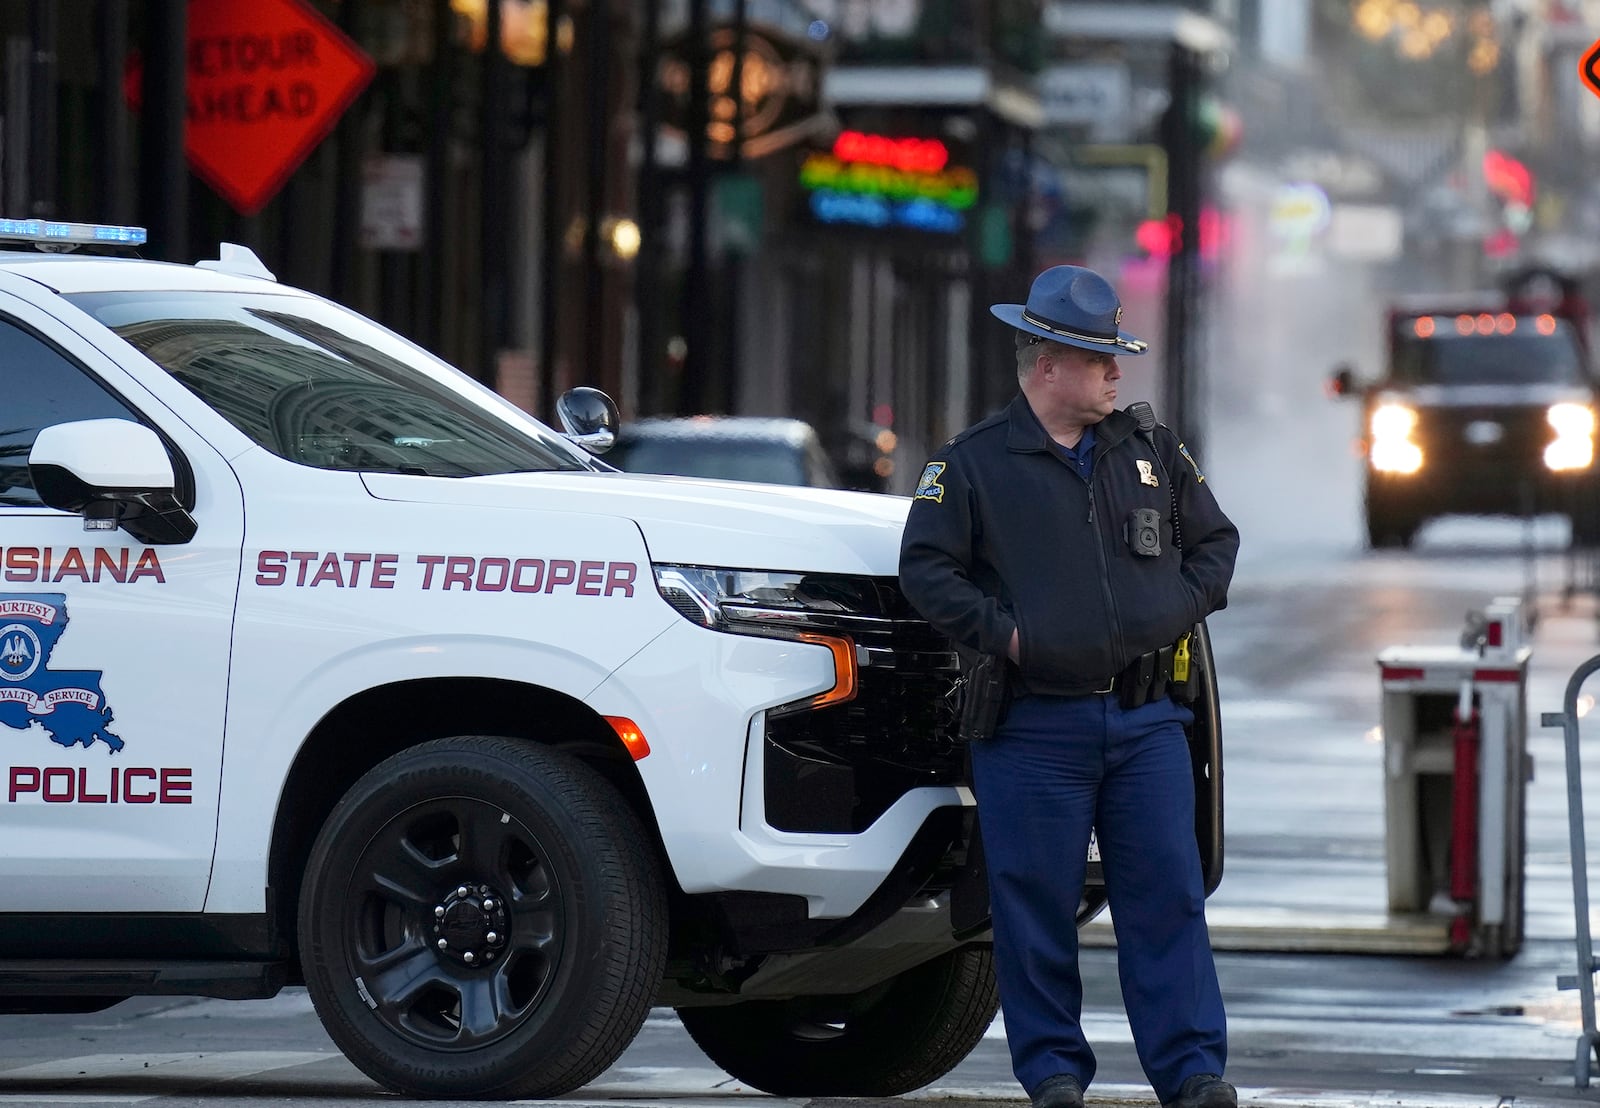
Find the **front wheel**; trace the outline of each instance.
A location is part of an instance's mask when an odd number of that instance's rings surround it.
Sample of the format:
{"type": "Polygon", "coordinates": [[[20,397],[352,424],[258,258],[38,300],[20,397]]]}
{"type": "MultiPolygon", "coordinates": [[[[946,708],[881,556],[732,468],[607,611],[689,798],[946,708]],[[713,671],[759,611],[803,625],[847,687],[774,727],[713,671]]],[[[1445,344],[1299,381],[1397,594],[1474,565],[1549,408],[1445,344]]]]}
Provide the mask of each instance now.
{"type": "Polygon", "coordinates": [[[779,1097],[895,1097],[933,1082],[951,1070],[973,1050],[994,1018],[999,1000],[989,947],[967,946],[949,952],[856,995],[748,1002],[727,1006],[677,1010],[687,1032],[714,1063],[743,1083],[779,1097]]]}
{"type": "Polygon", "coordinates": [[[1369,492],[1365,508],[1368,545],[1374,549],[1397,547],[1402,548],[1410,546],[1422,521],[1415,512],[1405,510],[1391,501],[1390,497],[1369,492]]]}
{"type": "Polygon", "coordinates": [[[543,1098],[577,1089],[610,1066],[640,1030],[664,970],[667,908],[661,880],[647,852],[650,838],[615,789],[589,767],[556,751],[504,738],[460,737],[424,743],[387,759],[359,780],[327,819],[308,860],[299,910],[300,951],[307,987],[320,1018],[336,1045],[365,1073],[394,1092],[417,1097],[543,1098]]]}

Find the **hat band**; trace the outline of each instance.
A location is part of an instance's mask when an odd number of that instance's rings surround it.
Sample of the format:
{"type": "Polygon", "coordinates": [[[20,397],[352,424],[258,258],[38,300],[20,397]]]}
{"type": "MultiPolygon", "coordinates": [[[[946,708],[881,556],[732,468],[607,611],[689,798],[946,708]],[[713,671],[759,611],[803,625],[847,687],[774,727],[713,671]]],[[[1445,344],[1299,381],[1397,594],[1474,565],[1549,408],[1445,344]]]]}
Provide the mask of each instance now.
{"type": "Polygon", "coordinates": [[[1141,352],[1149,346],[1144,340],[1123,340],[1118,334],[1108,338],[1102,336],[1076,332],[1056,326],[1033,315],[1024,307],[1020,315],[1024,321],[1058,336],[1071,339],[1105,345],[1115,345],[1132,352],[1141,352]]]}
{"type": "Polygon", "coordinates": [[[1027,322],[1059,336],[1109,345],[1118,343],[1117,335],[1106,337],[1071,331],[1057,326],[1034,316],[1024,307],[1020,317],[1027,322]]]}

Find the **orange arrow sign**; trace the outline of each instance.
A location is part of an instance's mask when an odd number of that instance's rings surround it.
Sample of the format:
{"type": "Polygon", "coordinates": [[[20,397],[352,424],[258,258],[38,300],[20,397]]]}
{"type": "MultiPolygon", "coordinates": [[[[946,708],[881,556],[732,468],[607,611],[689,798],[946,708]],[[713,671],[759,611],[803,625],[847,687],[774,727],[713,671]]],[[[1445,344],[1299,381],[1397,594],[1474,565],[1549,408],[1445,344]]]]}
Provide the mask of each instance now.
{"type": "Polygon", "coordinates": [[[1596,41],[1583,55],[1579,64],[1579,72],[1581,80],[1591,91],[1600,97],[1600,70],[1596,70],[1600,63],[1600,41],[1596,41]]]}

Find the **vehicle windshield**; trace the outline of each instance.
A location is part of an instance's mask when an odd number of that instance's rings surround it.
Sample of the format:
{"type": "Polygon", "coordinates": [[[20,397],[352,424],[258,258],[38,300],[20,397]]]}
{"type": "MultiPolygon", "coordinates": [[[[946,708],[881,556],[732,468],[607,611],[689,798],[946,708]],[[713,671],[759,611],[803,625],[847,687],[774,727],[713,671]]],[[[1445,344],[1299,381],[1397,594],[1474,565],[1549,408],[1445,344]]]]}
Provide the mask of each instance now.
{"type": "Polygon", "coordinates": [[[1479,333],[1474,317],[1464,317],[1471,332],[1462,335],[1453,316],[1409,318],[1397,322],[1393,354],[1392,377],[1397,382],[1412,384],[1463,385],[1496,384],[1587,384],[1586,376],[1575,333],[1569,322],[1546,316],[1498,316],[1493,333],[1479,333]]]}
{"type": "Polygon", "coordinates": [[[807,485],[803,448],[782,443],[751,440],[719,440],[704,438],[678,440],[641,438],[620,441],[607,456],[607,461],[626,471],[789,485],[807,485]]]}
{"type": "Polygon", "coordinates": [[[323,469],[467,477],[516,472],[591,469],[576,448],[507,402],[485,392],[437,359],[365,318],[323,301],[297,296],[228,292],[123,291],[76,294],[67,298],[126,340],[260,446],[292,462],[323,469]]]}

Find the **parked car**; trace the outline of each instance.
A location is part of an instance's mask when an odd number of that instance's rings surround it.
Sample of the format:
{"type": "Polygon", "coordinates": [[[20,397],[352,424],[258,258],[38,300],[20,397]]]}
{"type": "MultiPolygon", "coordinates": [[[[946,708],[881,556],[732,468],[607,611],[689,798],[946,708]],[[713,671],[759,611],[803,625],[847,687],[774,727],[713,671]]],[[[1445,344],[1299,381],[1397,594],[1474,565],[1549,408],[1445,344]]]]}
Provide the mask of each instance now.
{"type": "Polygon", "coordinates": [[[804,421],[789,418],[698,416],[679,418],[646,418],[623,425],[606,460],[626,471],[823,488],[840,488],[840,481],[813,428],[804,421]]]}

